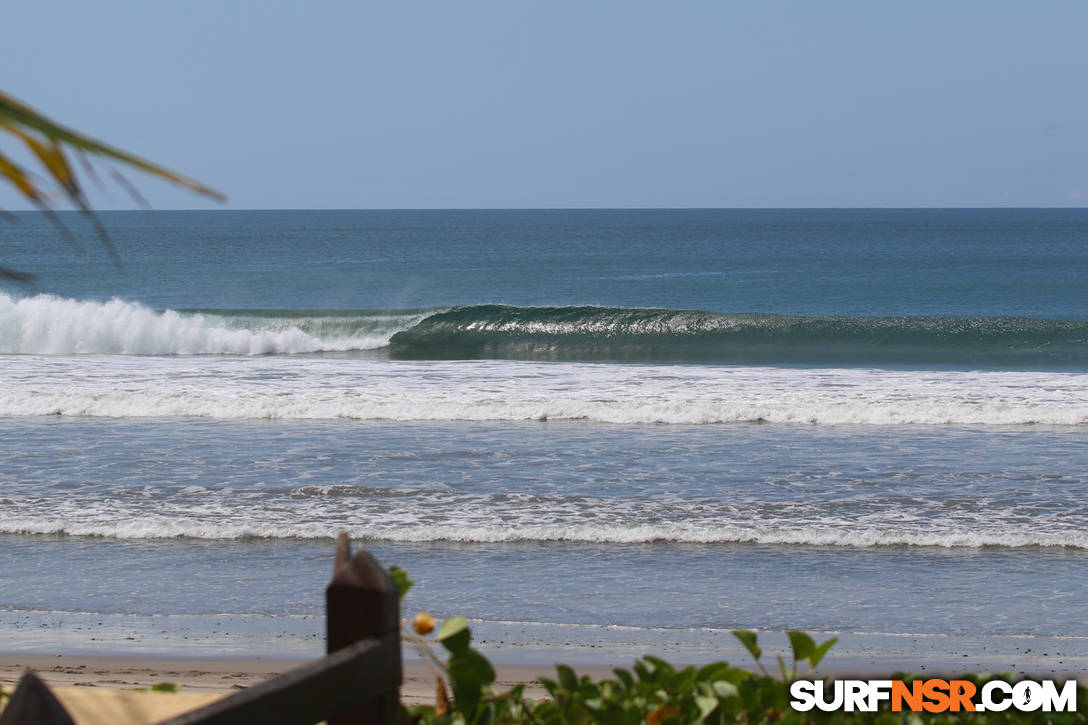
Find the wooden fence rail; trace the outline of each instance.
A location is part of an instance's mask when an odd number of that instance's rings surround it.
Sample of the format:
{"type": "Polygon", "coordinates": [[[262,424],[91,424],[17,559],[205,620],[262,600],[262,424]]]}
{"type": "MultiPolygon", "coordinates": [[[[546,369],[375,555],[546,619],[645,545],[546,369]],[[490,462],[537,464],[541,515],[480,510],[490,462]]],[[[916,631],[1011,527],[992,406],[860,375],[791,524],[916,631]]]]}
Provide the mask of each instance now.
{"type": "MultiPolygon", "coordinates": [[[[392,725],[399,722],[399,688],[402,678],[398,591],[387,571],[365,550],[351,555],[349,537],[343,532],[338,538],[332,579],[326,590],[327,656],[237,693],[168,720],[159,725],[219,725],[243,723],[266,723],[270,725],[310,725],[325,720],[331,725],[392,725]]],[[[40,678],[28,670],[0,717],[0,725],[74,725],[71,717],[40,678]]]]}

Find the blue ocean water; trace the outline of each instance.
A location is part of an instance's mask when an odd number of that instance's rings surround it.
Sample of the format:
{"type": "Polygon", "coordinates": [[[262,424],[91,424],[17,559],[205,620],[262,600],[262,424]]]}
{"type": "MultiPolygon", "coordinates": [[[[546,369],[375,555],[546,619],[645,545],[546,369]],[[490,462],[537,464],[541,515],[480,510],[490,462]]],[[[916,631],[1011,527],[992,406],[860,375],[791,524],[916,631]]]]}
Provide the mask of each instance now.
{"type": "Polygon", "coordinates": [[[554,211],[342,211],[102,213],[125,267],[117,270],[72,214],[85,250],[76,251],[39,215],[0,229],[0,263],[38,274],[37,283],[0,290],[0,544],[0,629],[17,648],[205,648],[251,653],[318,651],[322,583],[333,536],[341,529],[420,581],[411,606],[473,617],[501,658],[516,650],[615,653],[656,647],[699,659],[730,651],[721,634],[738,627],[836,632],[854,652],[1000,654],[999,666],[1041,666],[1024,643],[1048,641],[1070,669],[1088,662],[1088,630],[1076,615],[1088,604],[1088,445],[1088,210],[560,210],[554,211]],[[74,580],[42,574],[58,558],[78,563],[74,580]]]}

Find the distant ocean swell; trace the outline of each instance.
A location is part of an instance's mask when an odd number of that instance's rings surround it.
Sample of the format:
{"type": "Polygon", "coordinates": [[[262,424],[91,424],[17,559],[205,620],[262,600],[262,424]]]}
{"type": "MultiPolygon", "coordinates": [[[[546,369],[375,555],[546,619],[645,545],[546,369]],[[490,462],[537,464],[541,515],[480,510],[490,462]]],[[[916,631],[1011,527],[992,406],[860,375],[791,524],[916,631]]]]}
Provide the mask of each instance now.
{"type": "Polygon", "coordinates": [[[637,308],[469,306],[435,310],[308,311],[304,310],[153,310],[137,303],[114,300],[106,302],[82,301],[43,295],[17,299],[0,293],[0,354],[255,355],[374,350],[396,359],[495,359],[642,362],[695,362],[737,364],[927,364],[1004,366],[1088,366],[1088,322],[1029,318],[861,317],[810,317],[637,308]]]}

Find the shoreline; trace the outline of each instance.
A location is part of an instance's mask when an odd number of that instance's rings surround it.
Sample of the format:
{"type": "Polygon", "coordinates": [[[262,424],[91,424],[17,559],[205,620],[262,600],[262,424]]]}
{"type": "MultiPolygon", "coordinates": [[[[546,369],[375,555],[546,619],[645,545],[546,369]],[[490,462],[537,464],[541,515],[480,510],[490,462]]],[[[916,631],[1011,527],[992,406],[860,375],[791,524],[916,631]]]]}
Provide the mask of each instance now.
{"type": "MultiPolygon", "coordinates": [[[[46,682],[67,712],[78,722],[88,725],[116,725],[120,723],[155,723],[200,708],[294,669],[313,658],[270,656],[177,657],[0,652],[0,684],[10,693],[27,668],[33,670],[46,682]],[[150,692],[152,686],[165,683],[177,685],[176,693],[150,692]]],[[[556,677],[551,659],[547,662],[515,664],[494,662],[497,677],[493,686],[495,693],[503,693],[520,684],[525,684],[524,696],[533,701],[549,697],[539,680],[540,676],[556,677]]],[[[411,656],[404,662],[399,701],[406,706],[435,704],[436,680],[432,668],[411,656]]],[[[835,679],[890,679],[895,669],[887,662],[879,666],[879,657],[862,662],[841,657],[833,665],[822,665],[815,675],[835,679]]],[[[967,673],[966,669],[943,669],[939,662],[932,660],[917,673],[923,677],[951,678],[967,673]]],[[[601,663],[575,666],[578,675],[589,675],[593,680],[615,679],[611,666],[601,663]]],[[[1020,673],[1035,679],[1076,679],[1083,685],[1088,685],[1086,670],[1063,677],[1042,671],[1020,673]]],[[[632,661],[614,652],[600,654],[622,667],[629,667],[632,661]]],[[[523,655],[544,660],[549,650],[531,650],[523,655]]],[[[690,663],[679,658],[672,663],[679,667],[690,663]]]]}
{"type": "MultiPolygon", "coordinates": [[[[236,663],[243,671],[264,672],[266,662],[301,663],[324,655],[324,637],[318,617],[271,617],[255,615],[227,615],[162,618],[127,615],[52,614],[48,616],[0,612],[0,630],[6,634],[0,646],[0,664],[14,657],[57,664],[54,659],[112,662],[236,663]]],[[[1072,635],[856,632],[812,629],[807,631],[817,642],[838,638],[817,672],[825,674],[862,673],[885,675],[900,672],[956,676],[967,673],[1004,672],[1043,677],[1084,677],[1088,672],[1088,637],[1072,635]]],[[[638,658],[650,653],[678,666],[723,661],[754,670],[759,667],[729,629],[636,627],[612,625],[470,620],[474,645],[498,667],[529,667],[550,673],[558,662],[578,669],[621,666],[628,667],[638,658]]],[[[790,646],[784,631],[757,630],[766,666],[777,670],[776,653],[790,661],[790,646]]],[[[404,662],[417,661],[414,653],[405,648],[404,662]]]]}
{"type": "MultiPolygon", "coordinates": [[[[305,657],[253,656],[194,657],[188,656],[53,654],[34,652],[0,652],[0,684],[11,689],[27,669],[35,670],[51,687],[74,688],[99,688],[107,690],[141,690],[162,683],[178,684],[182,693],[223,696],[244,689],[281,674],[313,659],[305,657]]],[[[555,651],[535,650],[523,653],[518,663],[494,661],[497,675],[495,690],[501,692],[521,683],[527,683],[526,696],[534,700],[547,696],[538,677],[555,677],[554,664],[563,660],[549,657],[555,651]]],[[[884,678],[905,669],[875,652],[863,657],[851,653],[821,664],[815,675],[834,677],[884,678]]],[[[406,652],[401,698],[405,704],[423,704],[433,702],[435,687],[434,672],[423,662],[406,652]]],[[[603,651],[597,663],[579,663],[573,665],[579,675],[590,675],[594,680],[614,678],[612,667],[629,668],[635,658],[603,651]]],[[[971,672],[995,671],[953,665],[953,659],[933,659],[914,672],[926,676],[956,677],[971,672]]],[[[1038,678],[1073,679],[1088,685],[1088,671],[1056,668],[1021,668],[1017,674],[1038,678]]],[[[745,669],[756,669],[751,663],[738,658],[729,659],[745,669]]],[[[701,663],[678,659],[671,662],[677,667],[701,663]]],[[[495,653],[484,650],[485,654],[494,657],[495,653]]]]}

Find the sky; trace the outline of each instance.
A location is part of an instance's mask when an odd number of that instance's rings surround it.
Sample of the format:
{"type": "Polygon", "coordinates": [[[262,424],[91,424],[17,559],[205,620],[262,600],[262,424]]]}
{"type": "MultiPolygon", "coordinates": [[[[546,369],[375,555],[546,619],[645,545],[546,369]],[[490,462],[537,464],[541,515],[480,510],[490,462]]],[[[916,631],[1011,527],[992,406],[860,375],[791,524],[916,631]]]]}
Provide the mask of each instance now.
{"type": "MultiPolygon", "coordinates": [[[[221,206],[134,171],[124,173],[156,208],[433,208],[1086,206],[1088,196],[1088,2],[929,1],[643,1],[405,0],[401,2],[235,0],[50,2],[6,4],[0,88],[69,126],[190,175],[226,193],[229,202],[221,206]]],[[[122,189],[109,183],[91,196],[100,209],[134,207],[122,189]]],[[[27,208],[14,192],[2,187],[0,209],[27,208]]],[[[14,143],[3,135],[0,150],[14,155],[14,143]]]]}

